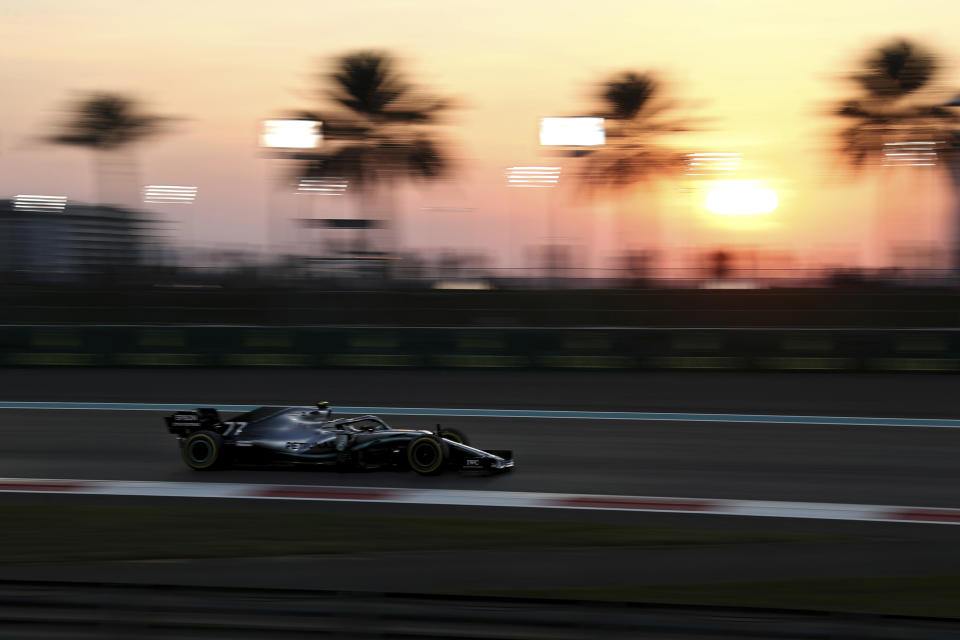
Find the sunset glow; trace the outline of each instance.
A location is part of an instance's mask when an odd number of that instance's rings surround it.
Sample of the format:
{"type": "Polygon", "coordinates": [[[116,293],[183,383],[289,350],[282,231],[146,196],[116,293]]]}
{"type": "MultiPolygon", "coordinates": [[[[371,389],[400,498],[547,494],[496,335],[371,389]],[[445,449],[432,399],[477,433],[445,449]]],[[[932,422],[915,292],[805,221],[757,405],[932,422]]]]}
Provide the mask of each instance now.
{"type": "MultiPolygon", "coordinates": [[[[502,7],[471,1],[411,0],[401,3],[361,0],[331,9],[301,0],[274,5],[250,0],[195,2],[172,0],[162,15],[144,3],[92,0],[89,7],[48,0],[5,0],[9,8],[0,22],[5,48],[0,74],[6,88],[0,146],[0,198],[22,193],[60,194],[82,204],[123,192],[160,216],[173,216],[168,204],[142,201],[147,185],[190,185],[204,194],[190,205],[190,234],[180,233],[175,242],[264,252],[271,224],[279,237],[296,237],[300,216],[341,218],[392,215],[405,250],[426,255],[451,248],[476,253],[496,267],[521,268],[545,241],[546,210],[557,220],[556,234],[591,268],[606,268],[625,247],[648,247],[661,260],[696,265],[700,254],[731,239],[726,233],[738,224],[759,227],[750,240],[814,265],[848,262],[875,267],[897,255],[914,255],[949,237],[955,199],[942,136],[924,130],[893,138],[857,172],[838,151],[836,106],[860,91],[850,79],[872,49],[895,37],[916,39],[938,56],[941,70],[916,103],[949,102],[960,90],[960,51],[952,27],[960,17],[960,3],[925,1],[909,12],[894,0],[840,3],[817,0],[793,5],[749,0],[665,3],[610,0],[600,10],[573,0],[557,0],[547,28],[537,3],[502,7]],[[450,157],[452,171],[422,182],[398,180],[378,194],[364,194],[361,180],[338,167],[319,184],[287,176],[301,149],[331,149],[337,146],[336,117],[342,109],[322,83],[338,56],[358,50],[383,51],[395,56],[405,82],[449,105],[430,134],[450,157]],[[108,175],[102,197],[93,154],[81,148],[40,142],[63,121],[73,98],[91,91],[114,91],[141,101],[145,111],[172,118],[163,132],[125,150],[136,162],[137,186],[112,185],[124,177],[108,175]],[[598,171],[592,189],[581,181],[589,156],[613,158],[634,134],[600,98],[602,84],[625,71],[650,74],[656,91],[646,113],[662,120],[662,132],[635,140],[670,151],[670,170],[633,181],[598,171]],[[882,251],[860,250],[871,229],[880,229],[882,251]],[[545,174],[522,170],[503,176],[510,167],[549,167],[545,174]],[[436,209],[470,212],[437,220],[436,209]]],[[[640,165],[660,159],[644,147],[634,160],[640,165]]],[[[417,123],[409,138],[416,140],[426,128],[417,123]]]]}
{"type": "Polygon", "coordinates": [[[761,215],[771,213],[777,208],[779,201],[775,191],[759,183],[751,181],[722,181],[708,191],[705,200],[705,207],[712,213],[719,215],[761,215]]]}

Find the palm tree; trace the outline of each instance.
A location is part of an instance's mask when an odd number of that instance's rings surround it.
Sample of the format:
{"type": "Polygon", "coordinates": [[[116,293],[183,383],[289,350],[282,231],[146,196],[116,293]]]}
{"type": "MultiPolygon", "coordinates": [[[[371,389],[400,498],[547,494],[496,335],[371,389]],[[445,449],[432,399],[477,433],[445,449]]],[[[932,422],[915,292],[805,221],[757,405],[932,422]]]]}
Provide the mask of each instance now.
{"type": "MultiPolygon", "coordinates": [[[[382,189],[388,189],[403,181],[436,179],[451,169],[449,157],[433,130],[443,113],[451,107],[448,101],[424,93],[408,82],[394,57],[383,51],[356,51],[337,58],[332,72],[320,74],[320,97],[326,109],[320,113],[301,113],[300,116],[323,121],[324,144],[322,149],[298,161],[294,174],[297,181],[307,178],[346,178],[350,190],[357,194],[362,216],[370,216],[374,199],[382,189]]],[[[395,216],[396,211],[387,211],[388,216],[395,216]]],[[[395,227],[395,220],[389,220],[390,227],[395,227]]]]}
{"type": "Polygon", "coordinates": [[[71,105],[69,118],[62,124],[59,132],[46,138],[49,142],[91,149],[95,154],[97,189],[97,198],[101,203],[106,198],[105,187],[112,163],[119,167],[134,168],[133,159],[125,154],[134,143],[162,132],[171,118],[146,113],[136,100],[118,93],[102,92],[93,92],[78,99],[71,105]]]}
{"type": "MultiPolygon", "coordinates": [[[[865,57],[860,70],[850,78],[859,89],[859,96],[841,102],[834,110],[835,114],[849,122],[839,133],[839,151],[856,171],[888,165],[895,146],[911,142],[929,142],[932,149],[947,165],[956,186],[960,189],[960,169],[956,162],[959,136],[957,128],[960,118],[930,92],[940,67],[936,57],[926,49],[911,41],[900,39],[879,46],[865,57]]],[[[954,253],[960,248],[960,209],[954,223],[954,253]]],[[[954,257],[954,268],[960,270],[960,260],[954,257]]]]}
{"type": "MultiPolygon", "coordinates": [[[[682,122],[668,117],[675,104],[662,98],[662,84],[655,75],[649,72],[623,71],[614,75],[600,85],[595,97],[600,106],[595,115],[605,119],[606,144],[587,152],[580,182],[588,192],[601,191],[621,195],[657,177],[677,171],[684,167],[685,156],[662,145],[664,138],[670,134],[690,130],[682,122]]],[[[618,236],[622,242],[626,242],[623,214],[618,208],[618,236]]]]}

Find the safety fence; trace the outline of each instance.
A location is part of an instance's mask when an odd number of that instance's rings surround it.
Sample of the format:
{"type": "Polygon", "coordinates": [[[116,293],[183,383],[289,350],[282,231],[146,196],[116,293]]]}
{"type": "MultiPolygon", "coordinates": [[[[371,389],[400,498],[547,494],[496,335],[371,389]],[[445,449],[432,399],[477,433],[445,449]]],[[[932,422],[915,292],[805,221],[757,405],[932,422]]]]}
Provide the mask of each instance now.
{"type": "Polygon", "coordinates": [[[422,368],[527,369],[781,370],[788,371],[960,371],[960,329],[901,330],[891,329],[703,329],[563,328],[446,328],[293,326],[289,327],[242,326],[0,325],[0,366],[203,367],[422,368]]]}
{"type": "Polygon", "coordinates": [[[384,291],[336,290],[185,288],[130,288],[41,287],[27,288],[0,286],[0,324],[204,324],[209,325],[467,327],[694,327],[917,328],[960,327],[960,298],[955,289],[691,290],[556,290],[526,291],[388,290],[384,291]]]}
{"type": "Polygon", "coordinates": [[[863,640],[908,640],[955,637],[960,624],[951,620],[741,608],[641,604],[545,599],[224,587],[198,587],[108,583],[0,580],[0,637],[33,638],[315,638],[460,638],[464,640],[620,638],[657,637],[695,638],[716,637],[801,639],[824,638],[857,638],[863,640]]]}

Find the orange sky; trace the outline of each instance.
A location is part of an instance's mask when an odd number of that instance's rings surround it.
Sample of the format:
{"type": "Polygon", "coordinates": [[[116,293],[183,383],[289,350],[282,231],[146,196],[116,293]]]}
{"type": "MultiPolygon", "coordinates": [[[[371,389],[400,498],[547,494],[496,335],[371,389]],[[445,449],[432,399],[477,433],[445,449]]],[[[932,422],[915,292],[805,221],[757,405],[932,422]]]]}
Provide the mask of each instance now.
{"type": "MultiPolygon", "coordinates": [[[[147,101],[155,111],[185,117],[174,132],[138,149],[143,183],[198,185],[201,191],[183,234],[203,244],[263,243],[269,178],[276,168],[255,149],[258,121],[289,108],[309,106],[310,75],[324,59],[352,49],[374,47],[397,52],[417,80],[462,103],[447,130],[462,169],[451,185],[402,194],[402,235],[407,245],[420,248],[452,246],[486,252],[518,263],[523,247],[542,239],[550,204],[544,194],[518,194],[503,188],[503,169],[513,165],[553,163],[536,145],[537,118],[547,115],[569,115],[587,107],[591,84],[620,69],[657,70],[693,116],[706,118],[706,129],[682,142],[691,149],[743,151],[751,176],[768,181],[780,194],[781,207],[764,220],[730,225],[703,211],[692,192],[677,192],[678,184],[662,184],[659,197],[641,197],[616,205],[637,217],[632,240],[639,246],[663,241],[710,246],[719,242],[789,251],[798,256],[796,264],[815,264],[860,255],[866,213],[882,202],[895,229],[902,211],[921,209],[922,224],[907,224],[910,244],[924,244],[943,236],[951,198],[938,179],[923,174],[918,182],[899,176],[878,195],[878,185],[868,181],[852,186],[843,180],[829,151],[830,120],[819,115],[825,103],[849,90],[840,79],[869,47],[895,35],[917,38],[945,55],[946,79],[960,87],[955,27],[960,21],[960,4],[949,1],[837,1],[637,0],[603,1],[357,0],[347,3],[295,0],[263,2],[203,0],[142,3],[119,0],[0,0],[0,84],[0,198],[19,193],[63,194],[78,200],[94,199],[89,156],[81,150],[54,148],[38,142],[73,91],[114,90],[132,93],[147,101]],[[661,220],[657,233],[639,211],[656,210],[661,220]],[[422,207],[466,207],[470,212],[423,212],[422,207]],[[921,203],[914,184],[923,184],[921,203]]],[[[592,242],[596,256],[611,250],[614,205],[573,203],[561,189],[554,204],[563,237],[592,242]]],[[[345,215],[345,203],[316,203],[314,214],[345,215]]],[[[158,210],[176,218],[183,210],[158,210]]]]}

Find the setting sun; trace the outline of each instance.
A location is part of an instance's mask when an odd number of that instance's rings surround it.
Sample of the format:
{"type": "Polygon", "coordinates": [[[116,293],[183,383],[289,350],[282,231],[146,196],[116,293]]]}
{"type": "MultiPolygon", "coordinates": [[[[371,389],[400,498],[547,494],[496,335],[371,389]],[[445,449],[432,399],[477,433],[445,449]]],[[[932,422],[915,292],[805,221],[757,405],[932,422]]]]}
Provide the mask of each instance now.
{"type": "Polygon", "coordinates": [[[720,215],[757,215],[770,213],[778,207],[778,197],[773,190],[754,181],[723,181],[708,190],[704,204],[709,212],[720,215]]]}

